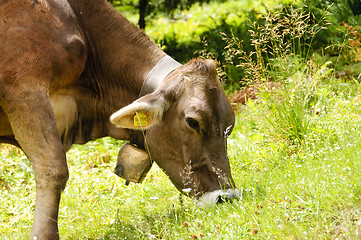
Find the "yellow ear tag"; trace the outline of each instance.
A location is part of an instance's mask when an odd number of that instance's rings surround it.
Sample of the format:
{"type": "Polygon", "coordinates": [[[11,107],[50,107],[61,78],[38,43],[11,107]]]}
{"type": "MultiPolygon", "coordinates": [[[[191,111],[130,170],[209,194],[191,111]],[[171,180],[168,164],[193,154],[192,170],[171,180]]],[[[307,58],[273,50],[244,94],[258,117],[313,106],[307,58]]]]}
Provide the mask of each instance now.
{"type": "Polygon", "coordinates": [[[136,112],[136,114],[134,116],[134,126],[136,127],[140,127],[144,126],[143,127],[148,125],[148,122],[146,114],[141,111],[140,112],[136,112]]]}

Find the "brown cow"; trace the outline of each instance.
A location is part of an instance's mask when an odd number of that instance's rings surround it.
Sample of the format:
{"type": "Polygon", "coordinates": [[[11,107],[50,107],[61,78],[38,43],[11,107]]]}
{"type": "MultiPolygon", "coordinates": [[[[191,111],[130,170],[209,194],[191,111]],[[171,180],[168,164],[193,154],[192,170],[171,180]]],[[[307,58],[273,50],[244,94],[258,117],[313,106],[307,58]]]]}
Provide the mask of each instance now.
{"type": "Polygon", "coordinates": [[[170,179],[179,190],[190,189],[190,195],[207,204],[215,203],[224,199],[238,198],[239,194],[232,179],[226,151],[226,139],[234,124],[234,114],[218,80],[214,63],[209,60],[193,60],[182,66],[169,57],[139,30],[104,0],[1,0],[0,5],[0,142],[10,143],[20,147],[28,157],[32,165],[36,182],[36,200],[34,221],[30,239],[58,239],[57,217],[60,197],[68,178],[68,171],[65,152],[74,143],[85,143],[90,140],[107,136],[128,141],[130,137],[130,129],[143,130],[150,156],[168,175],[170,179]],[[132,119],[141,112],[146,118],[140,126],[132,119]]]}

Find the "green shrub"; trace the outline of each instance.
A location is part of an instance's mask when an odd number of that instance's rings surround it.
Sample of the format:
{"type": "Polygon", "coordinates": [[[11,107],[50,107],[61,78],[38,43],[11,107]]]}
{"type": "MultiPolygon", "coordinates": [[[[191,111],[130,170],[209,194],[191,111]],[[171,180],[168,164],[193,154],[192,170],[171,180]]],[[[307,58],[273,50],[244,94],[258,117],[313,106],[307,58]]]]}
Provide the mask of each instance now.
{"type": "Polygon", "coordinates": [[[164,48],[167,53],[183,63],[194,56],[211,57],[219,62],[222,80],[226,88],[232,91],[245,85],[248,81],[248,72],[250,67],[242,69],[235,67],[243,63],[230,49],[229,42],[225,41],[225,36],[236,39],[242,46],[242,50],[247,56],[255,52],[254,58],[258,56],[259,61],[263,61],[263,69],[269,71],[268,76],[264,79],[273,78],[281,71],[287,70],[291,75],[297,71],[294,66],[302,67],[298,62],[306,63],[314,55],[322,56],[314,59],[319,61],[320,66],[329,59],[334,62],[334,68],[342,70],[344,65],[353,61],[354,53],[350,51],[349,39],[356,36],[342,23],[345,19],[349,26],[356,26],[361,24],[361,17],[353,14],[347,2],[339,0],[328,2],[315,0],[302,2],[294,1],[290,2],[286,1],[274,2],[262,1],[251,2],[247,1],[238,1],[212,2],[201,6],[196,4],[188,11],[181,11],[175,12],[172,19],[163,16],[153,21],[147,30],[153,40],[164,48]],[[265,46],[266,42],[258,42],[263,37],[267,37],[270,45],[265,46]],[[280,54],[287,55],[287,57],[275,58],[280,54]],[[282,51],[285,46],[289,52],[282,51]],[[258,52],[261,48],[263,53],[258,52]],[[269,68],[272,64],[273,68],[269,68]]]}

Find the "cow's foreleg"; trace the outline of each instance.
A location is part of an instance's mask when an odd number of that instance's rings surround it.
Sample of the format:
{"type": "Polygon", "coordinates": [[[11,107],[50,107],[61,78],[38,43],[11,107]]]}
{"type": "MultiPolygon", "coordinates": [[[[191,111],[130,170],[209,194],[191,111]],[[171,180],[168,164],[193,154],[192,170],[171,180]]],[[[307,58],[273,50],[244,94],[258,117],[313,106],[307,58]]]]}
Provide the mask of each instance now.
{"type": "Polygon", "coordinates": [[[55,118],[47,95],[44,91],[28,90],[25,92],[15,93],[5,99],[2,103],[3,107],[9,118],[10,123],[15,136],[21,147],[31,162],[33,169],[36,182],[36,200],[34,221],[30,239],[59,239],[57,220],[61,192],[65,187],[68,176],[68,171],[65,153],[58,133],[55,118]]]}

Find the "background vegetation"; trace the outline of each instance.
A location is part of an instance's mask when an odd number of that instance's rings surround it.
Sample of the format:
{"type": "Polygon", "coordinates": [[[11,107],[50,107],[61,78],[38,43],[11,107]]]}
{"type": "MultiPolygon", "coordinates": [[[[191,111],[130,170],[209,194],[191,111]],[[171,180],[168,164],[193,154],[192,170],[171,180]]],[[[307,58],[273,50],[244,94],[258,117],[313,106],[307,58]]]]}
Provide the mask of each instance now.
{"type": "MultiPolygon", "coordinates": [[[[230,0],[196,4],[168,12],[159,10],[148,15],[146,31],[153,40],[179,61],[184,62],[190,58],[200,56],[213,58],[219,62],[219,69],[226,91],[234,96],[241,93],[242,87],[251,86],[252,91],[257,93],[257,98],[247,98],[245,105],[233,103],[237,114],[237,123],[228,143],[228,151],[234,177],[243,200],[206,209],[199,209],[190,198],[181,196],[159,168],[154,166],[143,184],[124,185],[124,181],[113,174],[117,153],[122,143],[109,138],[104,138],[88,144],[75,146],[68,152],[70,178],[62,199],[60,213],[60,231],[62,239],[359,239],[361,234],[361,94],[361,42],[359,1],[339,1],[327,2],[314,0],[305,2],[271,1],[234,1],[230,0]]],[[[35,188],[31,167],[21,151],[8,145],[0,145],[0,239],[27,239],[31,226],[34,207],[35,188]]],[[[137,22],[136,8],[128,5],[118,5],[132,21],[137,22]]]]}
{"type": "MultiPolygon", "coordinates": [[[[298,31],[299,46],[307,47],[306,52],[295,54],[303,59],[307,60],[314,56],[317,57],[317,63],[322,65],[331,58],[336,71],[345,70],[345,66],[352,65],[347,69],[352,75],[357,75],[357,67],[353,66],[355,53],[359,50],[359,33],[361,5],[359,0],[339,0],[325,1],[313,0],[301,1],[279,0],[273,1],[263,0],[247,1],[227,0],[202,0],[198,1],[148,0],[147,16],[146,18],[147,26],[145,30],[154,42],[160,45],[168,54],[183,63],[196,56],[210,57],[218,61],[223,83],[227,89],[233,90],[247,85],[248,79],[244,79],[245,69],[239,66],[245,60],[237,56],[231,55],[224,38],[234,36],[242,45],[242,50],[248,55],[256,50],[250,39],[257,37],[252,35],[251,29],[256,34],[260,33],[256,28],[271,24],[275,25],[272,19],[266,17],[272,13],[281,13],[278,17],[282,18],[281,9],[284,14],[291,14],[292,10],[298,9],[298,13],[302,13],[308,17],[293,23],[288,23],[278,30],[281,35],[284,28],[298,31]],[[302,22],[310,26],[305,35],[298,27],[302,22]],[[314,28],[312,33],[310,28],[314,28]]],[[[118,1],[112,0],[113,4],[133,22],[138,23],[138,9],[140,1],[118,1]]],[[[283,40],[290,44],[295,37],[291,31],[283,40]]],[[[270,56],[266,56],[264,61],[268,61],[270,56]]],[[[259,38],[267,36],[266,32],[259,38]]],[[[293,46],[295,51],[297,46],[293,46]]]]}

